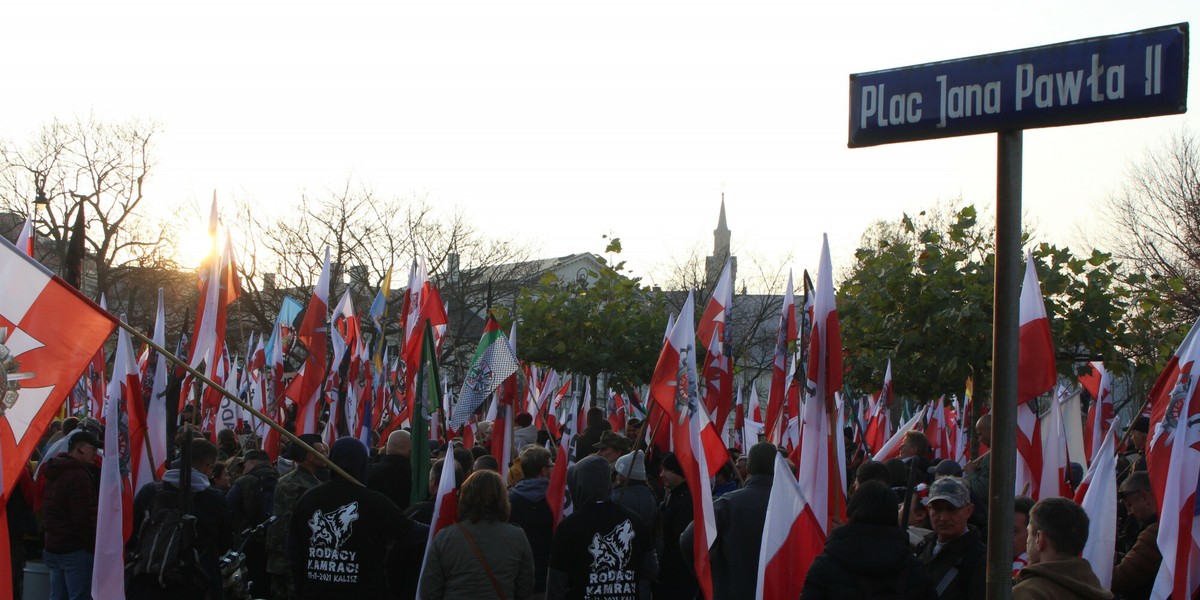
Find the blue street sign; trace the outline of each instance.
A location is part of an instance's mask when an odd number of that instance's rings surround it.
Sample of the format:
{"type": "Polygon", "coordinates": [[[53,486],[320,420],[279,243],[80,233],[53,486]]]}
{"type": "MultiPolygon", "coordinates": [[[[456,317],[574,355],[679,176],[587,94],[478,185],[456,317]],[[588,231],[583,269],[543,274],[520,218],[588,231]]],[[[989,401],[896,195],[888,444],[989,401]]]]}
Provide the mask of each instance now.
{"type": "Polygon", "coordinates": [[[1188,23],[1183,23],[1140,31],[914,66],[850,75],[849,147],[859,147],[916,140],[1182,113],[1186,111],[1188,55],[1188,23]]]}

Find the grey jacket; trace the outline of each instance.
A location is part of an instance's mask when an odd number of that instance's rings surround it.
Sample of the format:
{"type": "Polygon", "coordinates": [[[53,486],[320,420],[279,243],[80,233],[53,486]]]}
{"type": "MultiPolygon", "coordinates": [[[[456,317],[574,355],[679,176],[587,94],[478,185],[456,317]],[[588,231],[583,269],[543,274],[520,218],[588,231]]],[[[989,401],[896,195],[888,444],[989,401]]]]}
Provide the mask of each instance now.
{"type": "Polygon", "coordinates": [[[421,597],[425,600],[468,598],[495,598],[497,593],[482,564],[463,533],[463,529],[470,533],[493,574],[498,581],[506,598],[516,600],[531,598],[534,586],[534,564],[532,551],[523,531],[515,525],[494,521],[467,522],[463,521],[439,531],[429,548],[421,581],[421,597]]]}
{"type": "Polygon", "coordinates": [[[616,485],[611,492],[611,501],[625,508],[641,518],[646,525],[651,528],[655,527],[658,515],[658,501],[649,486],[643,481],[630,480],[625,486],[616,485]]]}

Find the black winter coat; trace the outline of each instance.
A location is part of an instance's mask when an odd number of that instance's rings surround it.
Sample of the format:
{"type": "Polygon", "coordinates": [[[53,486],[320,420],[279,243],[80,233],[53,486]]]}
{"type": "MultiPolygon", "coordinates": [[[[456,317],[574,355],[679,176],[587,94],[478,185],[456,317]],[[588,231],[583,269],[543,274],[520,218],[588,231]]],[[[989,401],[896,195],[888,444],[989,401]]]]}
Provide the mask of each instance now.
{"type": "Polygon", "coordinates": [[[907,536],[899,527],[853,523],[834,529],[826,541],[824,552],[815,559],[807,574],[801,596],[804,600],[835,599],[854,600],[878,596],[906,598],[912,600],[935,599],[933,584],[921,561],[909,552],[907,536]]]}
{"type": "Polygon", "coordinates": [[[411,504],[412,471],[409,457],[394,455],[384,455],[379,462],[371,465],[367,473],[366,484],[369,489],[380,492],[390,499],[402,510],[407,509],[411,504]]]}
{"type": "Polygon", "coordinates": [[[938,597],[942,600],[981,599],[985,597],[987,564],[986,550],[978,530],[968,525],[968,531],[959,538],[949,542],[935,555],[936,541],[936,533],[930,533],[922,543],[923,548],[917,557],[923,562],[936,589],[948,577],[943,593],[938,597]]]}
{"type": "Polygon", "coordinates": [[[691,523],[693,518],[693,502],[687,483],[680,483],[677,487],[670,491],[662,504],[661,517],[663,547],[658,580],[654,588],[654,599],[659,600],[691,600],[695,596],[699,586],[693,570],[684,556],[680,543],[683,533],[691,523]]]}

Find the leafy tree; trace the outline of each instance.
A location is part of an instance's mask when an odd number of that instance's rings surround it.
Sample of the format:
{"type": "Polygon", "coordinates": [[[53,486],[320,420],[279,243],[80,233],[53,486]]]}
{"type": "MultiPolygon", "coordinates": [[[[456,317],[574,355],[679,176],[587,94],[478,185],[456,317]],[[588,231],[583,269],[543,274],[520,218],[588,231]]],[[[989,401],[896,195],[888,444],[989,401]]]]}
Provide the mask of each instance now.
{"type": "MultiPolygon", "coordinates": [[[[652,373],[662,348],[662,333],[666,325],[666,311],[660,294],[641,285],[640,278],[628,278],[622,275],[623,261],[611,266],[601,257],[603,267],[591,281],[560,281],[552,274],[545,275],[536,285],[521,292],[516,301],[516,317],[520,323],[520,349],[522,358],[551,366],[561,372],[572,372],[590,377],[594,384],[597,376],[604,372],[615,385],[639,385],[647,381],[652,373]]],[[[619,239],[613,238],[605,252],[620,252],[619,239]]]]}
{"type": "MultiPolygon", "coordinates": [[[[944,393],[961,393],[967,376],[974,376],[976,397],[985,399],[990,392],[995,251],[993,227],[980,224],[974,207],[969,205],[955,210],[938,210],[875,225],[867,232],[850,273],[839,289],[838,306],[849,371],[846,381],[852,389],[873,390],[880,386],[887,361],[892,360],[897,394],[925,402],[944,393]]],[[[1120,279],[1119,264],[1099,250],[1084,258],[1048,243],[1032,248],[1055,343],[1060,374],[1073,376],[1091,360],[1102,360],[1120,373],[1125,362],[1124,349],[1140,344],[1138,332],[1129,330],[1127,320],[1132,292],[1120,279]]]]}

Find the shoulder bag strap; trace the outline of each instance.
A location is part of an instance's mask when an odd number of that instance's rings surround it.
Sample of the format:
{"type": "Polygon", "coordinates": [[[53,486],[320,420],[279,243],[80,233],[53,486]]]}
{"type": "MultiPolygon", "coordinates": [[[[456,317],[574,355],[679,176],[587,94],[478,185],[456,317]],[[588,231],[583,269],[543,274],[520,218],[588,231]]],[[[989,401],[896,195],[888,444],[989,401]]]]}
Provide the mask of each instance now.
{"type": "Polygon", "coordinates": [[[459,524],[458,529],[463,533],[464,537],[474,552],[496,592],[499,599],[504,600],[507,598],[503,591],[502,587],[490,568],[482,553],[477,546],[472,536],[462,524],[459,524]]]}

